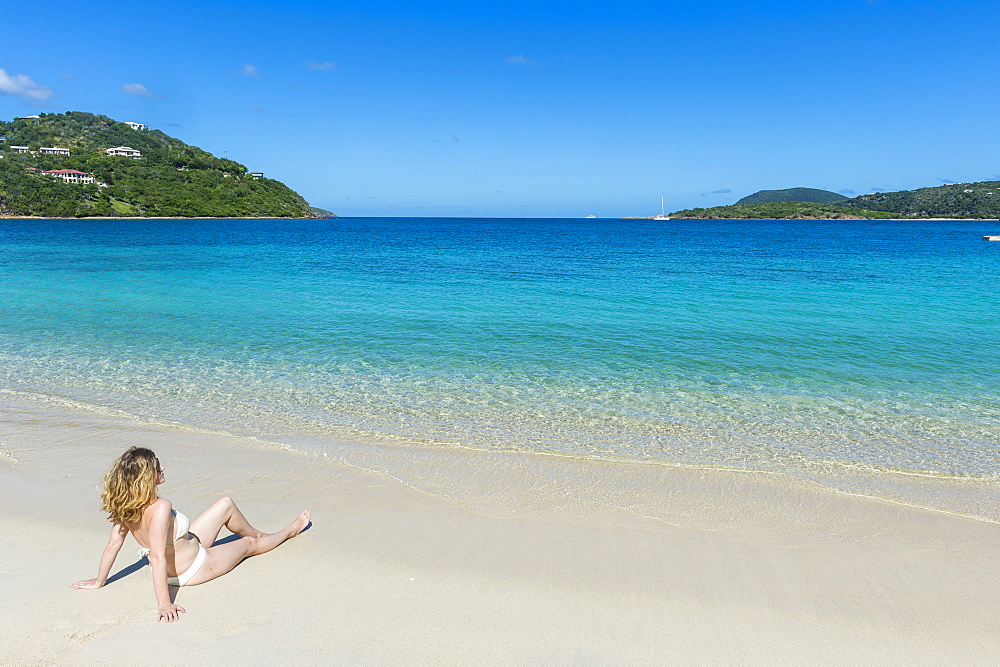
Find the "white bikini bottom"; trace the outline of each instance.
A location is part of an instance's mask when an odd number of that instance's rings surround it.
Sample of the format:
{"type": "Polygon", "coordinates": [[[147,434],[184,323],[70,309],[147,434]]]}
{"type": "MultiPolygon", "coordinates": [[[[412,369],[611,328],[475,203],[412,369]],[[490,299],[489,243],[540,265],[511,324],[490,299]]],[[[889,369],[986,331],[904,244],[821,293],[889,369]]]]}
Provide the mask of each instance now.
{"type": "Polygon", "coordinates": [[[207,556],[207,551],[201,543],[198,544],[199,552],[189,568],[175,577],[168,577],[166,582],[170,585],[179,586],[183,586],[187,584],[199,570],[203,564],[207,556]]]}

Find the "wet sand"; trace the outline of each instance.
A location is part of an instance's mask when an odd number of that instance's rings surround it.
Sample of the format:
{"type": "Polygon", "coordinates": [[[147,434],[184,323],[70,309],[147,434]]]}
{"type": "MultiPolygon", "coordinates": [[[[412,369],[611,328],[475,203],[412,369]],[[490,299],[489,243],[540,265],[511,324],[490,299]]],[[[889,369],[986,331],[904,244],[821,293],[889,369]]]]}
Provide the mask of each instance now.
{"type": "MultiPolygon", "coordinates": [[[[0,663],[35,664],[117,662],[168,664],[261,662],[438,664],[527,663],[709,663],[994,663],[1000,655],[1000,579],[995,576],[1000,525],[799,484],[772,476],[518,456],[468,454],[441,474],[466,475],[465,487],[484,488],[480,503],[401,483],[406,478],[245,439],[6,398],[0,406],[0,568],[6,600],[0,608],[0,663]],[[314,525],[269,554],[247,560],[232,573],[203,585],[172,590],[187,612],[177,624],[158,624],[149,568],[142,565],[130,536],[117,560],[109,586],[97,591],[70,590],[69,583],[94,575],[110,526],[99,509],[98,486],[112,460],[133,443],[154,449],[167,470],[161,493],[192,518],[218,496],[230,495],[260,530],[280,530],[304,508],[312,509],[314,525]],[[610,465],[617,485],[634,480],[633,497],[676,498],[677,516],[651,518],[635,507],[587,502],[604,492],[579,480],[606,479],[610,465]],[[539,483],[553,478],[576,481],[575,493],[539,483]]],[[[396,458],[395,470],[434,465],[434,454],[386,450],[382,459],[396,458]]]]}

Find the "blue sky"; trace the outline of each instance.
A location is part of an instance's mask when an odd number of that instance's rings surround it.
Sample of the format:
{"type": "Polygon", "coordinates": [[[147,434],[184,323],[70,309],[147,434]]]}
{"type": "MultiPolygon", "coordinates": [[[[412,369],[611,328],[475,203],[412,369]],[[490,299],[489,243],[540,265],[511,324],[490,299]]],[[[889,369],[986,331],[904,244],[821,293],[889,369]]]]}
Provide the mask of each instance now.
{"type": "Polygon", "coordinates": [[[885,0],[627,2],[561,1],[404,2],[347,0],[329,3],[184,0],[158,4],[97,1],[64,5],[20,3],[10,11],[0,52],[0,118],[77,109],[137,121],[283,181],[313,203],[342,215],[558,217],[652,215],[665,196],[667,210],[729,203],[756,190],[804,186],[856,194],[1000,178],[1000,2],[885,0]]]}

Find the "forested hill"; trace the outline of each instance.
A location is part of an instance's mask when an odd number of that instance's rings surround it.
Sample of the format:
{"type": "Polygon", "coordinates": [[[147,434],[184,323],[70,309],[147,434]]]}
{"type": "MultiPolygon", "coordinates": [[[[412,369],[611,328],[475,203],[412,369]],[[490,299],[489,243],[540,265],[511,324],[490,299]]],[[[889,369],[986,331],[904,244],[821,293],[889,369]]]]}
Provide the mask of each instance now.
{"type": "Polygon", "coordinates": [[[955,184],[917,189],[908,191],[882,192],[863,195],[837,204],[846,208],[893,212],[898,217],[1000,219],[1000,181],[986,181],[973,183],[955,184]]]}
{"type": "Polygon", "coordinates": [[[670,213],[670,219],[825,219],[829,220],[846,219],[874,219],[899,217],[891,213],[847,208],[831,204],[822,204],[811,202],[784,201],[753,204],[732,205],[707,208],[697,208],[670,213]]]}
{"type": "Polygon", "coordinates": [[[759,218],[820,219],[938,218],[1000,219],[1000,181],[979,182],[931,187],[908,191],[872,193],[832,203],[821,203],[797,201],[782,201],[691,209],[672,213],[669,217],[700,219],[731,218],[754,219],[759,218]]]}
{"type": "Polygon", "coordinates": [[[811,188],[797,187],[780,190],[761,190],[745,197],[736,202],[736,205],[758,204],[771,202],[790,201],[808,202],[824,204],[840,202],[849,199],[845,196],[831,191],[811,188]]]}
{"type": "Polygon", "coordinates": [[[91,216],[196,217],[314,217],[310,207],[301,196],[277,180],[251,176],[245,166],[232,160],[222,159],[157,130],[136,129],[108,117],[78,111],[0,122],[0,210],[0,214],[50,217],[91,216]],[[67,182],[44,171],[69,170],[83,172],[85,181],[92,175],[94,183],[67,182]],[[142,153],[139,159],[106,153],[107,148],[129,147],[142,153]],[[69,149],[69,155],[46,154],[42,148],[69,149]]]}

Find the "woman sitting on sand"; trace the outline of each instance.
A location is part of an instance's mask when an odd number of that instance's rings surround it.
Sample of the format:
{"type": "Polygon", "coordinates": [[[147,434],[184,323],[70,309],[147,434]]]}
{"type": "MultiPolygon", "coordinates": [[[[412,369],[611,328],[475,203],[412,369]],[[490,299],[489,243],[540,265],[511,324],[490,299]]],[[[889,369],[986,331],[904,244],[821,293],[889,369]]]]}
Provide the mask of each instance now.
{"type": "Polygon", "coordinates": [[[230,571],[245,558],[270,551],[286,540],[299,534],[310,522],[310,514],[307,509],[285,529],[276,533],[265,534],[252,527],[230,498],[222,498],[193,520],[172,508],[170,501],[157,497],[156,486],[165,481],[164,471],[154,453],[146,448],[132,447],[119,458],[105,477],[101,508],[109,512],[113,527],[101,560],[97,578],[77,582],[70,587],[78,589],[95,589],[104,586],[111,569],[128,533],[131,532],[141,547],[140,556],[148,556],[152,569],[154,590],[158,605],[157,620],[174,621],[186,610],[170,601],[168,585],[195,585],[209,581],[230,571]],[[213,545],[223,526],[242,539],[213,545]]]}

